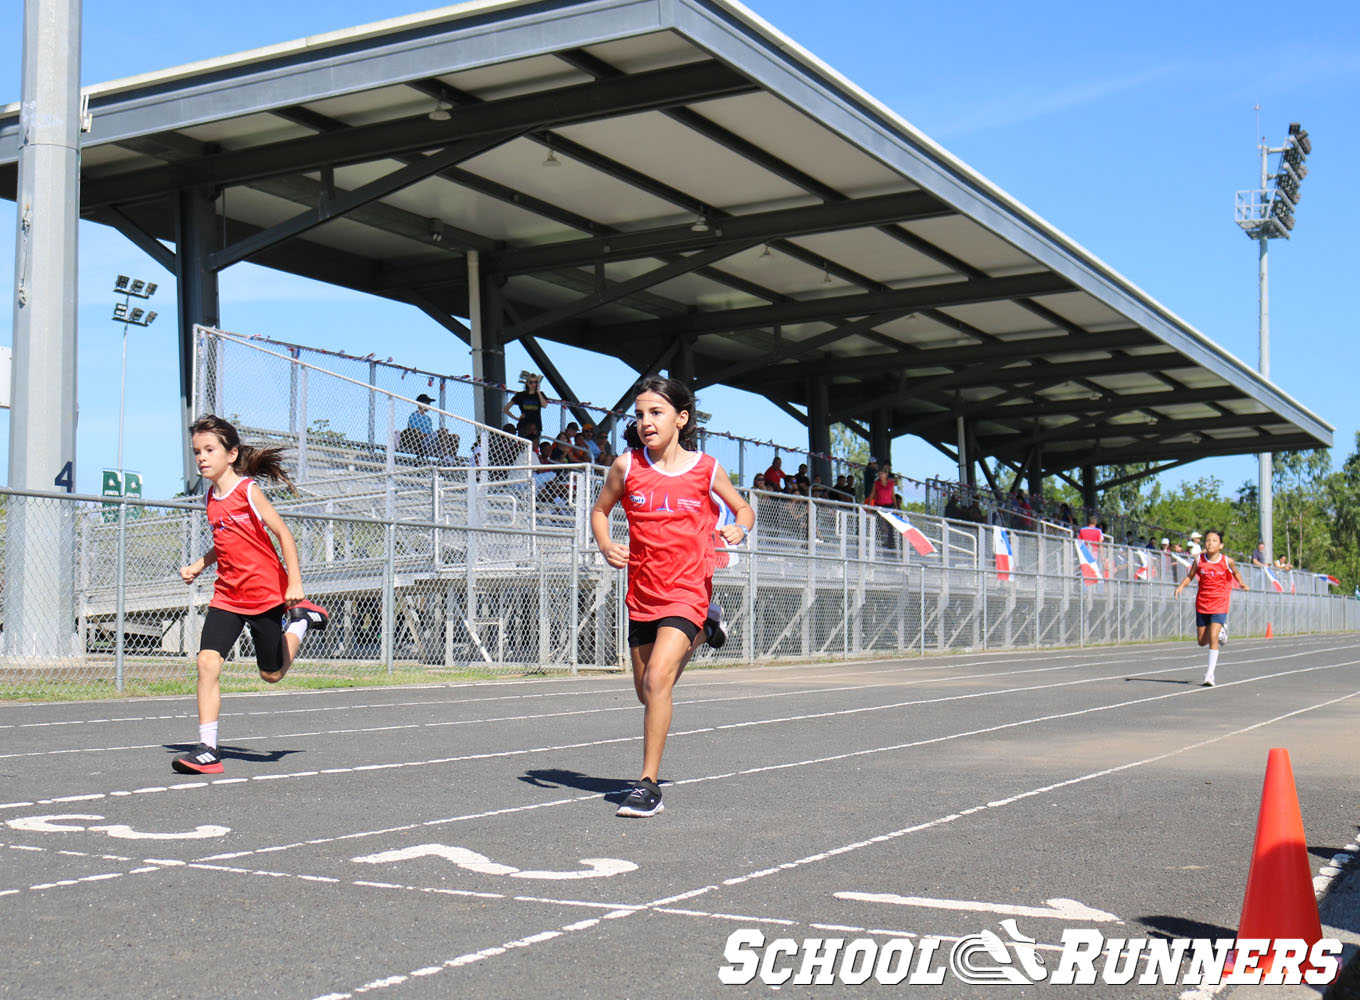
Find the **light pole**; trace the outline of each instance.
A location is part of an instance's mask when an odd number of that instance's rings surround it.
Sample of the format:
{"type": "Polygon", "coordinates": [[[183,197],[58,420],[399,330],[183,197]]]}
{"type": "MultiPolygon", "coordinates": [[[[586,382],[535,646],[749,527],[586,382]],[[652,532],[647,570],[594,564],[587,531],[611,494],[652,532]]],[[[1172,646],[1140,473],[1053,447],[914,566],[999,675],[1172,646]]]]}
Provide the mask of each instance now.
{"type": "Polygon", "coordinates": [[[131,298],[148,300],[156,293],[157,283],[130,278],[120,274],[115,280],[114,293],[123,296],[123,302],[115,304],[111,320],[123,325],[122,352],[122,371],[120,383],[120,404],[117,465],[120,485],[123,479],[123,454],[128,326],[148,327],[157,318],[157,313],[138,307],[130,307],[131,298]]]}
{"type": "MultiPolygon", "coordinates": [[[[1258,242],[1259,318],[1259,369],[1263,378],[1269,379],[1268,241],[1282,237],[1288,239],[1295,224],[1294,211],[1300,197],[1300,184],[1308,172],[1304,162],[1313,149],[1308,133],[1296,121],[1289,125],[1284,145],[1272,148],[1264,138],[1258,146],[1261,159],[1259,189],[1237,191],[1235,216],[1237,223],[1250,238],[1258,242]],[[1267,163],[1272,154],[1280,154],[1278,169],[1272,176],[1267,163]]],[[[1272,453],[1259,453],[1258,484],[1260,536],[1266,545],[1266,560],[1273,559],[1273,508],[1272,453]]]]}

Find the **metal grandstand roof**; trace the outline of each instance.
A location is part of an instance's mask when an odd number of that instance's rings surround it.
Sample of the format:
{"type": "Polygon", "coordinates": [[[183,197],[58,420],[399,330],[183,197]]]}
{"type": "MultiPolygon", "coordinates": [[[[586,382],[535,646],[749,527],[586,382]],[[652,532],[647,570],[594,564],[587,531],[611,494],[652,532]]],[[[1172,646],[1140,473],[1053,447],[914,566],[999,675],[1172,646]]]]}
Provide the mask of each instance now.
{"type": "MultiPolygon", "coordinates": [[[[477,250],[486,329],[499,340],[553,340],[617,356],[642,372],[665,368],[760,393],[814,425],[837,421],[919,435],[945,449],[956,445],[962,416],[970,451],[1045,473],[1116,462],[1154,462],[1331,444],[1331,427],[753,14],[726,0],[530,0],[470,3],[89,88],[93,124],[82,150],[82,214],[117,227],[180,276],[181,328],[217,319],[195,290],[241,259],[414,304],[459,333],[470,308],[467,251],[477,250]]],[[[0,193],[14,197],[18,113],[0,108],[0,193]]]]}

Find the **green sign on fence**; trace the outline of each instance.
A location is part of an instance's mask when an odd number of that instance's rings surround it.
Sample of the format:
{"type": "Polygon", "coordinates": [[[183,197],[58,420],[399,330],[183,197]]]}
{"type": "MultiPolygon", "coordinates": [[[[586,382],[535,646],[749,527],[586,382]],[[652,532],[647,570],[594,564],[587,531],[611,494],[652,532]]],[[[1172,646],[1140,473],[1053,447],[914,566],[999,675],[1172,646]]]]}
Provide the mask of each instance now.
{"type": "MultiPolygon", "coordinates": [[[[101,495],[107,497],[119,497],[123,496],[140,498],[142,494],[142,480],[140,474],[133,472],[122,472],[104,469],[101,478],[101,495]]],[[[116,521],[118,516],[118,504],[104,504],[102,514],[103,520],[107,522],[116,521]]],[[[128,519],[134,519],[140,515],[141,507],[130,507],[127,515],[128,519]]]]}

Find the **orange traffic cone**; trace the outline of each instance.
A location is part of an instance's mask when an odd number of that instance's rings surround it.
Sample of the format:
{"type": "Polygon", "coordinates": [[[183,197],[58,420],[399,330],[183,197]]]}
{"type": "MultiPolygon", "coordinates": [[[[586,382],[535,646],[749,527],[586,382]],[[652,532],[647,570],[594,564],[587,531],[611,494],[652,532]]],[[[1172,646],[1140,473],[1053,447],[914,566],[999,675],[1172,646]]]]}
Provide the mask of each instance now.
{"type": "Polygon", "coordinates": [[[1272,626],[1270,622],[1267,622],[1265,633],[1265,638],[1273,638],[1273,633],[1272,626]]]}
{"type": "MultiPolygon", "coordinates": [[[[1310,947],[1323,938],[1303,826],[1288,751],[1282,748],[1272,748],[1269,753],[1252,858],[1237,939],[1301,939],[1310,947]]],[[[1272,950],[1253,963],[1268,973],[1275,957],[1272,950]]],[[[1301,967],[1305,971],[1315,968],[1306,960],[1301,967]]],[[[1233,966],[1234,954],[1227,965],[1228,972],[1233,966]]]]}

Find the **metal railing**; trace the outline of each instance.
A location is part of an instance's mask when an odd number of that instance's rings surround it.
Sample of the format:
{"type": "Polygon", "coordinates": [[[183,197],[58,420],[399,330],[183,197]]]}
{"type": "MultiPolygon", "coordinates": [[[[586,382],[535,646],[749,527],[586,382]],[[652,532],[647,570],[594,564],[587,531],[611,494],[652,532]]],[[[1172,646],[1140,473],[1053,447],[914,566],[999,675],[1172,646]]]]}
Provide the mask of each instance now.
{"type": "MultiPolygon", "coordinates": [[[[580,466],[543,468],[435,467],[395,482],[368,480],[365,491],[327,498],[275,499],[297,543],[306,593],[332,613],[329,629],[307,637],[292,676],[351,681],[620,668],[626,665],[625,573],[605,565],[588,533],[588,513],[605,470],[580,466]]],[[[1104,545],[1097,556],[1108,578],[1093,586],[1083,580],[1072,540],[1057,535],[1009,531],[1013,560],[1006,572],[997,570],[995,528],[908,514],[935,551],[922,556],[876,513],[857,505],[748,491],[758,524],[746,545],[721,552],[713,586],[729,627],[729,642],[720,653],[703,648],[698,661],[741,662],[1095,644],[1188,637],[1193,634],[1193,596],[1170,597],[1180,564],[1156,554],[1104,545]]],[[[187,587],[177,573],[209,546],[202,505],[0,489],[0,554],[7,564],[1,601],[0,698],[28,698],[191,690],[201,619],[212,593],[211,571],[187,587]],[[35,552],[58,571],[15,579],[8,561],[30,525],[52,522],[70,530],[33,536],[51,548],[35,552]],[[34,605],[53,610],[41,634],[11,608],[34,605]]],[[[1360,629],[1360,601],[1326,594],[1325,583],[1310,574],[1280,574],[1286,593],[1259,588],[1233,595],[1234,635],[1344,630],[1360,629]]],[[[247,631],[224,670],[227,683],[255,677],[254,654],[247,631]]],[[[627,525],[616,508],[612,530],[625,538],[627,525]]]]}

